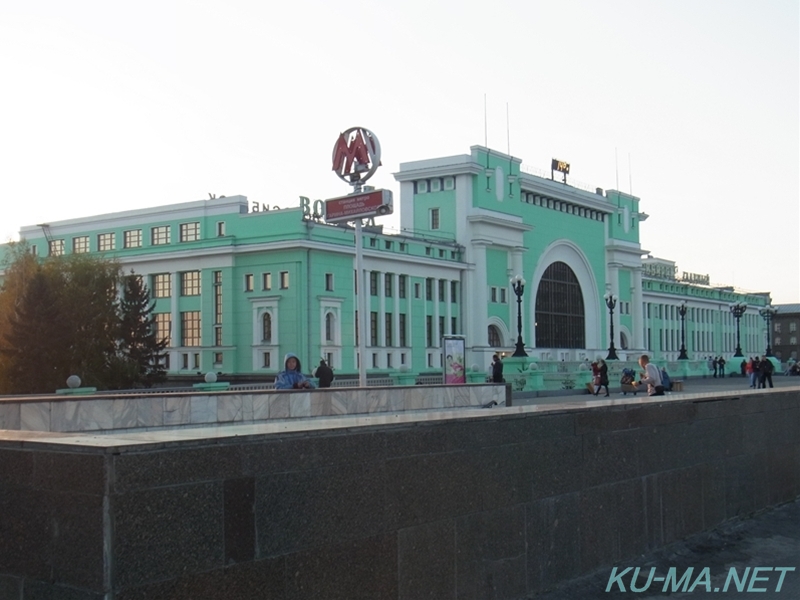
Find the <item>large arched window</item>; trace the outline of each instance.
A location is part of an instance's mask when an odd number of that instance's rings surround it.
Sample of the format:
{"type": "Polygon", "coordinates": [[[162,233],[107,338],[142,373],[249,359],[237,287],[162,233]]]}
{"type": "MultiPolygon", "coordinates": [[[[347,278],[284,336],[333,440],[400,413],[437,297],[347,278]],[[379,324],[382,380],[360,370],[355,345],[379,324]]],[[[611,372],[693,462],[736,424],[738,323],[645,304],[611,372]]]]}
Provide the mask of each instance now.
{"type": "Polygon", "coordinates": [[[272,317],[269,312],[265,312],[262,317],[262,342],[266,344],[272,344],[272,317]]]}
{"type": "Polygon", "coordinates": [[[488,325],[488,343],[490,347],[494,348],[498,348],[502,346],[502,342],[499,330],[495,325],[488,325]]]}
{"type": "Polygon", "coordinates": [[[542,348],[585,348],[585,310],[580,285],[572,269],[566,263],[558,261],[551,264],[545,271],[539,283],[536,298],[536,346],[542,348]]]}

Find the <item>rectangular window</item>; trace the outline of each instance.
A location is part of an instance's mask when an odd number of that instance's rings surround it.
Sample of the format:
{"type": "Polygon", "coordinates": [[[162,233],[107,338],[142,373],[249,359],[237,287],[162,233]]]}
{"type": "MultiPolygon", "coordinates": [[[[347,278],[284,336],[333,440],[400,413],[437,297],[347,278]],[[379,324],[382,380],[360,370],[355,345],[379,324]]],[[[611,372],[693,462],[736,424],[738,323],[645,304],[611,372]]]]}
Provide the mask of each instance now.
{"type": "Polygon", "coordinates": [[[183,347],[195,347],[201,345],[200,311],[188,311],[186,312],[181,312],[181,342],[183,347]]]}
{"type": "Polygon", "coordinates": [[[385,240],[385,249],[387,250],[391,250],[393,246],[393,244],[392,242],[387,240],[386,242],[385,240]]]}
{"type": "Polygon", "coordinates": [[[153,294],[155,298],[167,298],[171,296],[171,274],[167,273],[163,273],[159,274],[152,275],[152,284],[153,294]]]}
{"type": "Polygon", "coordinates": [[[445,280],[438,280],[438,296],[437,300],[441,302],[442,301],[444,301],[445,297],[446,284],[445,280]]]}
{"type": "Polygon", "coordinates": [[[797,326],[796,322],[790,322],[789,325],[789,332],[796,332],[797,330],[797,326]]]}
{"type": "Polygon", "coordinates": [[[156,335],[159,341],[160,340],[166,341],[167,346],[172,346],[171,333],[171,313],[154,313],[155,321],[156,335]]]}
{"type": "Polygon", "coordinates": [[[387,368],[392,368],[392,354],[390,353],[386,355],[387,363],[387,368]]]}
{"type": "Polygon", "coordinates": [[[64,242],[63,238],[58,240],[49,240],[49,256],[60,256],[64,255],[64,242]]]}
{"type": "Polygon", "coordinates": [[[430,256],[432,252],[432,248],[430,247],[426,247],[425,250],[426,255],[430,256]]]}
{"type": "Polygon", "coordinates": [[[181,296],[195,296],[200,295],[200,271],[190,271],[181,273],[181,296]]]}
{"type": "Polygon", "coordinates": [[[244,292],[252,292],[254,288],[253,289],[254,283],[254,277],[252,273],[244,274],[244,292]]]}
{"type": "Polygon", "coordinates": [[[370,238],[369,243],[370,243],[370,247],[376,247],[377,245],[377,239],[375,238],[370,238]]]}
{"type": "Polygon", "coordinates": [[[269,352],[266,352],[262,353],[262,367],[265,368],[270,368],[271,366],[271,353],[269,352]]]}
{"type": "Polygon", "coordinates": [[[180,242],[187,242],[199,240],[199,222],[193,222],[189,223],[183,223],[179,225],[179,236],[180,242]]]}
{"type": "Polygon", "coordinates": [[[370,346],[378,346],[378,313],[375,311],[370,311],[370,346]]]}
{"type": "Polygon", "coordinates": [[[420,298],[420,283],[415,283],[414,286],[414,297],[418,299],[420,298]]]}
{"type": "Polygon", "coordinates": [[[774,332],[776,333],[780,333],[781,331],[781,323],[774,323],[774,332]]]}
{"type": "Polygon", "coordinates": [[[458,333],[457,324],[457,317],[451,317],[451,328],[450,333],[452,334],[456,334],[458,333]]]}
{"type": "Polygon", "coordinates": [[[370,296],[378,296],[378,273],[372,270],[369,274],[370,296]]]}
{"type": "Polygon", "coordinates": [[[432,300],[433,290],[433,279],[431,278],[427,278],[426,281],[426,300],[432,300]]]}
{"type": "Polygon", "coordinates": [[[169,244],[170,240],[170,226],[159,226],[151,228],[151,245],[160,245],[169,244]]]}
{"type": "Polygon", "coordinates": [[[372,353],[372,367],[374,368],[378,368],[378,354],[376,353],[372,353]]]}
{"type": "Polygon", "coordinates": [[[443,249],[439,249],[438,251],[438,255],[440,258],[444,258],[445,256],[445,250],[443,249]]]}
{"type": "Polygon", "coordinates": [[[408,346],[407,342],[406,331],[406,314],[400,312],[399,317],[399,346],[404,347],[408,346]]]}
{"type": "Polygon", "coordinates": [[[196,369],[200,369],[201,365],[200,360],[200,354],[198,353],[193,353],[192,358],[193,356],[193,369],[198,370],[196,369]]]}
{"type": "Polygon", "coordinates": [[[385,313],[385,346],[392,346],[393,344],[392,333],[393,335],[393,317],[392,313],[385,313]]]}
{"type": "Polygon", "coordinates": [[[437,178],[436,178],[430,180],[430,191],[433,192],[437,192],[441,191],[441,179],[437,178]]]}
{"type": "Polygon", "coordinates": [[[38,254],[38,250],[37,245],[33,244],[30,247],[31,254],[34,256],[37,256],[38,254]]]}
{"type": "Polygon", "coordinates": [[[500,302],[502,303],[506,303],[507,301],[507,292],[506,288],[500,288],[500,302]]]}
{"type": "Polygon", "coordinates": [[[271,279],[271,273],[263,273],[262,276],[262,287],[264,291],[268,291],[271,290],[272,286],[271,279]]]}
{"type": "Polygon", "coordinates": [[[226,228],[224,220],[216,223],[216,233],[217,237],[221,237],[226,235],[226,228]]]}
{"type": "Polygon", "coordinates": [[[222,337],[222,327],[218,325],[215,325],[214,330],[214,346],[223,346],[222,337]]]}
{"type": "Polygon", "coordinates": [[[438,326],[439,326],[437,334],[437,344],[439,343],[443,335],[445,335],[445,318],[444,316],[440,316],[438,320],[438,326]]]}
{"type": "Polygon", "coordinates": [[[402,242],[399,244],[399,248],[400,252],[404,252],[406,249],[406,243],[402,242]]]}
{"type": "Polygon", "coordinates": [[[115,249],[115,235],[112,231],[112,233],[106,233],[98,234],[97,239],[98,251],[110,251],[115,249]]]}
{"type": "Polygon", "coordinates": [[[221,352],[217,352],[215,353],[214,354],[214,366],[218,366],[216,367],[222,366],[223,362],[223,353],[221,352]]]}
{"type": "Polygon", "coordinates": [[[447,191],[454,190],[455,188],[455,178],[453,177],[445,177],[443,180],[443,189],[447,191]]]}
{"type": "MultiPolygon", "coordinates": [[[[214,271],[213,274],[214,300],[214,325],[222,325],[222,271],[214,271]]],[[[221,338],[221,328],[219,328],[220,332],[220,340],[221,338]]],[[[221,340],[220,343],[215,345],[221,345],[221,340]]]]}
{"type": "Polygon", "coordinates": [[[72,252],[77,254],[78,253],[89,253],[89,236],[80,236],[73,238],[72,243],[72,252]]]}
{"type": "Polygon", "coordinates": [[[434,230],[438,230],[440,225],[439,216],[439,208],[431,208],[430,211],[430,229],[434,230]]]}
{"type": "Polygon", "coordinates": [[[280,274],[280,288],[283,289],[289,289],[289,272],[287,271],[281,271],[280,274]]]}
{"type": "Polygon", "coordinates": [[[494,287],[491,287],[490,296],[491,302],[497,302],[498,300],[497,291],[497,287],[492,286],[494,287]]]}
{"type": "Polygon", "coordinates": [[[139,229],[124,231],[123,238],[123,248],[136,248],[141,247],[142,243],[142,231],[143,230],[139,229]]]}
{"type": "Polygon", "coordinates": [[[433,317],[430,315],[426,315],[426,347],[433,347],[433,317]]]}
{"type": "Polygon", "coordinates": [[[451,281],[450,284],[450,302],[452,303],[456,303],[457,301],[458,282],[456,281],[451,281]]]}
{"type": "Polygon", "coordinates": [[[427,193],[428,191],[428,181],[426,180],[422,180],[415,182],[416,186],[416,193],[427,193]]]}
{"type": "Polygon", "coordinates": [[[398,294],[399,298],[406,298],[406,292],[407,280],[406,275],[400,275],[398,278],[398,294]]]}
{"type": "Polygon", "coordinates": [[[392,289],[392,283],[394,275],[390,273],[386,273],[384,276],[384,297],[392,297],[393,290],[392,289]]]}
{"type": "Polygon", "coordinates": [[[325,276],[325,290],[328,291],[334,291],[334,277],[332,273],[326,273],[325,276]]]}

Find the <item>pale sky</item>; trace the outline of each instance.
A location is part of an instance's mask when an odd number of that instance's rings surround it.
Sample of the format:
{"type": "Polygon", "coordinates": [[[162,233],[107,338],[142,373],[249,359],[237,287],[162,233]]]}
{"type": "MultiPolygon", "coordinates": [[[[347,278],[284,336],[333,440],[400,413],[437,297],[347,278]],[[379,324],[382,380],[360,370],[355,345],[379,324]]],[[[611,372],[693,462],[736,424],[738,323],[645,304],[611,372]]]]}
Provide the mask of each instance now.
{"type": "MultiPolygon", "coordinates": [[[[330,170],[331,150],[339,132],[356,124],[373,130],[381,141],[384,164],[370,183],[400,192],[392,176],[401,162],[466,153],[471,145],[484,143],[484,93],[488,100],[488,146],[521,158],[524,164],[547,171],[552,157],[571,162],[571,178],[607,189],[617,187],[640,197],[649,218],[642,226],[642,247],[654,255],[676,261],[680,270],[710,275],[712,282],[772,293],[774,303],[800,302],[800,10],[798,0],[499,0],[484,2],[408,0],[402,2],[297,0],[291,2],[179,0],[121,2],[0,0],[0,182],[4,196],[0,224],[0,240],[15,239],[20,226],[240,193],[253,201],[284,207],[298,205],[300,194],[321,200],[350,191],[330,170]]],[[[397,227],[396,216],[382,222],[397,227]]]]}

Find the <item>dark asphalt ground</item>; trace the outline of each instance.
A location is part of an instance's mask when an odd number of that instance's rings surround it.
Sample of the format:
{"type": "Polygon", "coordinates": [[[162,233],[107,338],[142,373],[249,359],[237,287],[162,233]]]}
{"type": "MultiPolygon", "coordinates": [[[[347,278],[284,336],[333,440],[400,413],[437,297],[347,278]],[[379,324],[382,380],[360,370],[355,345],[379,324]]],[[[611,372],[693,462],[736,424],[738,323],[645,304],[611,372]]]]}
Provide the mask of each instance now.
{"type": "MultiPolygon", "coordinates": [[[[640,600],[707,598],[726,598],[730,597],[762,599],[800,600],[800,499],[747,518],[729,521],[712,531],[702,533],[672,544],[653,553],[617,565],[616,576],[629,567],[633,568],[617,580],[612,580],[612,567],[599,570],[592,574],[571,581],[550,592],[536,596],[536,600],[585,600],[613,598],[636,598],[640,600]],[[686,588],[681,583],[673,593],[673,585],[657,579],[667,577],[671,567],[679,580],[689,569],[693,569],[686,588]],[[741,581],[750,567],[741,592],[732,580],[726,584],[733,568],[741,581]],[[630,586],[636,566],[641,569],[636,586],[640,591],[631,591],[630,586]],[[654,567],[654,580],[648,586],[646,581],[654,567]],[[752,580],[755,568],[761,568],[756,580],[752,580]],[[708,568],[708,578],[703,575],[703,568],[708,568]],[[795,570],[776,571],[777,567],[795,570]]],[[[702,378],[685,380],[683,394],[745,391],[764,394],[761,390],[752,391],[743,377],[729,377],[724,379],[702,378]]],[[[514,396],[514,404],[542,404],[593,400],[587,392],[572,395],[529,398],[514,396]]],[[[776,389],[800,386],[800,378],[777,375],[773,378],[776,389]]],[[[613,398],[624,398],[613,385],[610,393],[613,398]]]]}

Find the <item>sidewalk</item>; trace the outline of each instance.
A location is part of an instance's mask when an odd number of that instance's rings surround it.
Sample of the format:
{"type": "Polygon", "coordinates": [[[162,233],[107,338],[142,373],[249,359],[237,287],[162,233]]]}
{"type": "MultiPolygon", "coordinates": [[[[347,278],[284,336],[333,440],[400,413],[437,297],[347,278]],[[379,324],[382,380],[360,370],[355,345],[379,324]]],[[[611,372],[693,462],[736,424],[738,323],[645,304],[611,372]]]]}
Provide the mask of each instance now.
{"type": "MultiPolygon", "coordinates": [[[[680,394],[707,393],[717,391],[731,392],[739,390],[765,392],[769,390],[754,390],[749,387],[749,380],[740,376],[722,378],[704,377],[683,379],[683,392],[666,393],[667,396],[680,394]]],[[[585,401],[595,398],[584,389],[577,389],[573,390],[567,390],[532,392],[512,392],[512,405],[526,405],[571,402],[576,400],[585,401]]],[[[800,377],[778,375],[772,377],[775,389],[791,387],[800,387],[800,377]]],[[[619,383],[612,383],[609,387],[612,398],[621,398],[625,397],[620,390],[619,383]]],[[[605,398],[602,394],[596,398],[599,400],[605,398]]],[[[646,394],[645,390],[637,395],[646,394]]],[[[630,392],[626,397],[631,397],[630,392]]]]}

